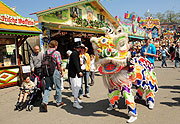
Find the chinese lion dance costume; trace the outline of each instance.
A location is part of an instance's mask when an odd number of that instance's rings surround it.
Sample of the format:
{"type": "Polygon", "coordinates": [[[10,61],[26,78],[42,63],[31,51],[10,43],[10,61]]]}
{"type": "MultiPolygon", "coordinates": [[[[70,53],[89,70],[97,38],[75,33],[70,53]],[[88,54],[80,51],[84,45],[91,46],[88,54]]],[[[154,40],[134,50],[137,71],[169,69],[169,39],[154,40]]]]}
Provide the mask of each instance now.
{"type": "Polygon", "coordinates": [[[95,64],[99,71],[103,76],[103,81],[109,92],[108,94],[108,98],[110,103],[110,107],[114,108],[117,104],[119,99],[120,94],[121,95],[125,98],[125,102],[127,106],[128,110],[128,114],[130,117],[128,121],[129,123],[135,121],[137,118],[136,104],[135,103],[134,98],[138,98],[141,99],[143,95],[143,94],[146,90],[146,101],[148,105],[149,103],[149,108],[153,108],[155,99],[154,99],[156,91],[158,90],[157,81],[154,70],[153,71],[153,66],[147,59],[142,57],[136,58],[137,57],[131,58],[131,56],[129,51],[128,38],[128,34],[124,32],[124,30],[121,26],[114,31],[110,33],[108,32],[107,36],[102,36],[98,38],[96,37],[92,37],[90,41],[91,41],[94,50],[95,56],[95,64]],[[132,91],[132,84],[136,85],[138,88],[135,96],[133,96],[132,91]]]}

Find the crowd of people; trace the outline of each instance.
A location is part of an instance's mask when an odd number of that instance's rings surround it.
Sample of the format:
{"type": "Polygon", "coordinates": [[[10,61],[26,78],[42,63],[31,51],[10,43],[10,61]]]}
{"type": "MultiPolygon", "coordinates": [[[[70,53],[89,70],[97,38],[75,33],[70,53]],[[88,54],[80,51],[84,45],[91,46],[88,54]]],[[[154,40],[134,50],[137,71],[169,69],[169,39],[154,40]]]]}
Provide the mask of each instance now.
{"type": "MultiPolygon", "coordinates": [[[[84,108],[79,104],[82,102],[82,98],[85,97],[90,98],[90,86],[94,86],[94,82],[95,64],[94,65],[95,59],[94,55],[88,55],[88,49],[85,45],[80,42],[75,42],[74,51],[69,50],[66,52],[68,57],[67,63],[66,67],[62,67],[63,62],[61,56],[60,52],[57,51],[58,41],[52,40],[49,44],[49,49],[44,53],[40,52],[40,49],[38,45],[34,45],[34,51],[31,55],[30,60],[31,73],[32,73],[40,78],[45,77],[44,96],[43,94],[42,102],[40,107],[40,111],[47,112],[48,99],[53,88],[53,85],[56,91],[55,98],[57,107],[61,106],[64,104],[62,100],[62,94],[61,90],[63,89],[63,73],[65,69],[68,69],[68,77],[69,87],[72,91],[72,95],[74,96],[73,107],[80,109],[84,108]],[[91,81],[88,81],[90,77],[91,81]]],[[[167,66],[166,59],[169,58],[173,61],[175,60],[175,68],[177,68],[177,64],[180,59],[180,50],[179,48],[180,44],[178,41],[175,45],[171,44],[169,48],[163,44],[158,50],[155,46],[151,41],[151,39],[147,38],[141,48],[137,47],[131,48],[131,57],[138,57],[142,56],[148,59],[153,66],[156,58],[161,55],[162,62],[161,67],[167,66]]],[[[25,103],[28,93],[25,89],[21,94],[16,106],[17,108],[25,103]]],[[[22,82],[22,87],[31,88],[35,86],[30,82],[28,76],[25,76],[23,84],[22,82]],[[31,83],[28,85],[29,82],[31,83]]]]}
{"type": "Polygon", "coordinates": [[[143,52],[145,52],[147,48],[150,53],[149,49],[150,50],[151,49],[155,50],[153,51],[154,55],[153,57],[148,55],[146,58],[152,63],[155,63],[152,60],[162,61],[162,63],[160,67],[163,68],[168,66],[166,62],[167,59],[169,59],[173,62],[175,62],[174,64],[174,68],[177,68],[178,62],[180,62],[180,52],[179,48],[180,46],[180,42],[178,41],[175,43],[173,43],[169,44],[169,48],[168,45],[165,43],[160,44],[162,45],[158,45],[158,47],[154,47],[156,46],[154,42],[155,41],[149,40],[151,39],[145,39],[145,43],[141,42],[138,43],[134,45],[130,48],[132,58],[133,57],[137,57],[144,56],[143,52]],[[147,41],[148,40],[149,44],[148,46],[147,41]],[[150,44],[150,48],[148,47],[150,44]]]}
{"type": "MultiPolygon", "coordinates": [[[[94,59],[94,55],[90,55],[87,53],[88,49],[85,45],[80,42],[76,42],[74,47],[74,51],[69,50],[66,52],[68,57],[66,67],[62,67],[63,62],[61,56],[60,52],[57,51],[58,43],[57,41],[53,40],[49,43],[49,49],[44,53],[40,52],[40,47],[37,45],[34,46],[34,51],[31,55],[30,60],[31,74],[37,75],[40,79],[44,78],[45,82],[44,94],[42,98],[42,102],[40,107],[40,111],[43,112],[47,112],[47,107],[48,101],[51,91],[54,87],[56,91],[55,98],[57,107],[61,106],[64,104],[62,100],[62,96],[63,82],[62,77],[63,79],[63,73],[67,68],[68,70],[68,75],[69,89],[73,90],[72,91],[72,95],[74,96],[73,108],[74,107],[78,109],[82,109],[84,107],[79,104],[82,102],[82,97],[85,97],[90,98],[90,93],[89,86],[93,86],[94,84],[94,74],[95,70],[94,59]],[[85,84],[85,88],[83,88],[83,84],[85,84]],[[91,81],[90,83],[89,79],[90,77],[91,81]]],[[[27,88],[32,89],[35,85],[32,86],[32,82],[30,80],[29,82],[30,76],[26,76],[23,83],[22,84],[21,88],[26,88],[22,93],[21,91],[20,97],[16,105],[16,109],[21,108],[20,110],[22,110],[22,106],[25,106],[27,97],[27,95],[31,93],[25,92],[27,88]]]]}

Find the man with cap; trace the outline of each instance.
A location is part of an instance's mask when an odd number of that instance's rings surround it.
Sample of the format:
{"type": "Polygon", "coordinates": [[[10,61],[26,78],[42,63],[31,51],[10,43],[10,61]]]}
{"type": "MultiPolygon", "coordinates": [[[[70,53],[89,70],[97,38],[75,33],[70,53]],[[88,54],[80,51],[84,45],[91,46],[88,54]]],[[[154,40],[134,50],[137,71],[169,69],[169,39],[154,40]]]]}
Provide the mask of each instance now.
{"type": "Polygon", "coordinates": [[[156,47],[151,43],[150,42],[150,38],[146,38],[148,39],[145,39],[145,44],[141,49],[141,56],[145,57],[149,60],[151,64],[153,64],[154,67],[154,63],[156,55],[156,47]]]}
{"type": "Polygon", "coordinates": [[[74,100],[73,107],[78,108],[76,109],[81,109],[84,107],[79,104],[81,102],[78,99],[79,91],[81,87],[81,78],[83,75],[81,71],[80,60],[79,56],[81,49],[81,42],[75,42],[74,50],[70,56],[68,71],[68,75],[70,78],[71,85],[72,91],[73,97],[74,95],[74,100]]]}

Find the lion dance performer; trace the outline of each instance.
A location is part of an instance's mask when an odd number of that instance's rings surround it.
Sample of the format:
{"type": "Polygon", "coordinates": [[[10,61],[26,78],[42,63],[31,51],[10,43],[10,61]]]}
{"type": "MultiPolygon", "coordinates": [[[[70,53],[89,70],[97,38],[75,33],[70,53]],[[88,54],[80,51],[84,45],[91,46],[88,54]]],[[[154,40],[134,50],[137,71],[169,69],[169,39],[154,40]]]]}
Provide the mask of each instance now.
{"type": "Polygon", "coordinates": [[[110,33],[104,37],[104,36],[98,38],[94,37],[92,37],[90,41],[92,42],[93,47],[96,59],[96,65],[99,69],[99,71],[103,76],[103,81],[109,92],[108,95],[109,100],[111,108],[114,108],[117,104],[119,99],[120,93],[125,99],[125,103],[127,104],[128,110],[128,114],[130,117],[128,121],[129,123],[134,121],[138,118],[137,117],[136,105],[134,101],[134,97],[132,93],[132,89],[131,88],[133,83],[139,87],[136,97],[141,98],[144,91],[146,91],[146,96],[147,102],[151,101],[151,103],[154,103],[154,98],[155,94],[157,91],[157,81],[150,62],[146,59],[141,57],[140,58],[136,58],[130,59],[131,57],[129,51],[128,53],[129,48],[128,41],[128,34],[124,32],[124,28],[120,27],[114,32],[110,33]]]}

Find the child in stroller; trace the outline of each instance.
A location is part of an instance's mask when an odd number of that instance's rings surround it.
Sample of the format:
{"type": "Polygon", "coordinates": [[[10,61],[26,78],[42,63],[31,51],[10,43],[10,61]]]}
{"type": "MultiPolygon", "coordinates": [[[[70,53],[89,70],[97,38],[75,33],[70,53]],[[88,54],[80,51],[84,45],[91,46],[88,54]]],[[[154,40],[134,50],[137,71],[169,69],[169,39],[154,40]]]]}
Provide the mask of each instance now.
{"type": "Polygon", "coordinates": [[[33,83],[30,79],[30,76],[28,74],[24,74],[23,77],[24,82],[22,84],[20,88],[20,91],[18,100],[16,105],[15,106],[15,110],[19,110],[20,111],[24,109],[25,107],[27,111],[29,110],[30,112],[33,108],[33,106],[35,102],[38,98],[41,99],[42,95],[41,97],[41,93],[40,88],[37,88],[38,84],[37,83],[33,83]]]}

